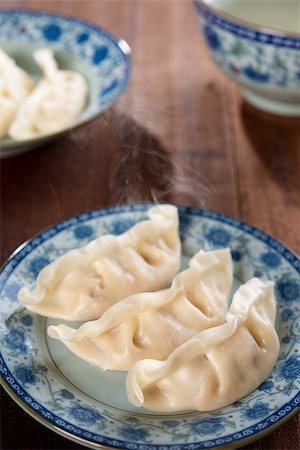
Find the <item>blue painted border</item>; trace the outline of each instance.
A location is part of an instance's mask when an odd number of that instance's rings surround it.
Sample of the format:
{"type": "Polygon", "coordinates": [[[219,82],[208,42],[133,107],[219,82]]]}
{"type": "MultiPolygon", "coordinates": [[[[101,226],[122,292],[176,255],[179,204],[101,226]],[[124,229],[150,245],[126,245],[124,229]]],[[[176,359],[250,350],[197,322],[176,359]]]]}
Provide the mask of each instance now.
{"type": "MultiPolygon", "coordinates": [[[[91,432],[88,440],[85,435],[87,431],[64,420],[57,416],[35,401],[18,383],[6,365],[0,352],[0,372],[6,386],[15,393],[18,399],[34,412],[40,415],[42,419],[58,428],[63,432],[71,433],[74,437],[78,437],[90,443],[106,445],[115,448],[135,450],[163,450],[167,449],[178,450],[190,450],[210,448],[216,448],[238,442],[265,431],[276,423],[286,418],[298,409],[300,404],[300,391],[296,396],[267,418],[258,423],[243,430],[214,440],[196,442],[188,444],[171,444],[161,445],[126,442],[101,436],[91,432]]],[[[23,244],[12,254],[0,273],[0,288],[2,288],[8,277],[15,269],[25,256],[41,244],[60,232],[76,224],[92,219],[118,213],[136,211],[145,211],[154,204],[146,204],[124,205],[91,211],[71,218],[57,224],[23,244]]],[[[180,217],[186,214],[194,216],[209,218],[231,226],[240,230],[267,244],[282,255],[296,270],[300,275],[300,261],[298,257],[283,245],[269,235],[255,227],[237,219],[213,211],[178,205],[180,217]]]]}
{"type": "MultiPolygon", "coordinates": [[[[54,17],[56,18],[60,18],[68,22],[74,22],[79,23],[106,37],[109,40],[117,47],[119,48],[124,57],[124,60],[127,62],[128,53],[124,52],[122,48],[120,47],[119,42],[125,40],[117,37],[115,35],[103,28],[87,20],[82,19],[75,16],[70,16],[66,14],[59,13],[47,11],[33,11],[22,9],[13,9],[5,8],[0,10],[0,15],[17,15],[21,14],[26,16],[41,17],[46,17],[50,18],[54,17]]],[[[129,51],[130,54],[130,48],[128,44],[127,43],[129,51]]]]}
{"type": "Polygon", "coordinates": [[[259,42],[263,44],[268,44],[272,45],[276,47],[283,47],[293,49],[300,49],[300,38],[294,37],[290,37],[278,34],[273,34],[266,32],[261,31],[257,31],[253,28],[231,22],[231,21],[220,16],[216,13],[211,10],[201,2],[194,0],[194,2],[197,12],[201,14],[209,23],[213,24],[226,31],[230,32],[235,35],[246,39],[259,42]]]}

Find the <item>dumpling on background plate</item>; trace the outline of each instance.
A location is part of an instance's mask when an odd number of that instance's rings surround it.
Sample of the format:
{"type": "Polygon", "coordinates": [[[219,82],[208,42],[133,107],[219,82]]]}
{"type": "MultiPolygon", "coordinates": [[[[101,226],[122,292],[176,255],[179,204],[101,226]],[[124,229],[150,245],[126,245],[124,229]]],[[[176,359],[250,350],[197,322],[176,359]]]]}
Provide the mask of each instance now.
{"type": "Polygon", "coordinates": [[[33,88],[34,84],[29,75],[17,65],[13,59],[11,58],[0,48],[0,138],[6,136],[11,125],[15,118],[18,109],[23,100],[30,92],[33,88]]]}
{"type": "Polygon", "coordinates": [[[73,71],[59,70],[58,68],[51,49],[41,49],[34,52],[34,58],[43,71],[43,77],[30,94],[21,105],[14,120],[9,129],[9,135],[16,140],[30,139],[54,133],[67,128],[83,109],[88,95],[88,87],[85,78],[79,73],[73,71]]]}
{"type": "Polygon", "coordinates": [[[159,205],[149,209],[148,213],[149,219],[141,221],[120,236],[104,235],[80,248],[69,251],[41,270],[36,281],[36,287],[32,292],[26,287],[21,288],[18,294],[19,301],[32,311],[44,316],[68,320],[78,320],[83,321],[97,319],[113,304],[134,293],[162,289],[170,283],[180,266],[181,252],[181,244],[178,230],[179,226],[178,209],[172,205],[159,205]]]}
{"type": "Polygon", "coordinates": [[[279,340],[274,326],[276,311],[274,292],[274,286],[272,282],[263,283],[255,277],[240,287],[235,294],[224,324],[201,332],[174,350],[166,360],[162,361],[151,359],[141,360],[132,367],[127,376],[126,387],[129,401],[136,406],[142,406],[148,409],[163,412],[172,412],[190,410],[209,411],[224,407],[240,399],[254,390],[269,376],[277,360],[279,351],[279,340]]]}
{"type": "Polygon", "coordinates": [[[80,326],[77,330],[63,324],[48,327],[48,334],[52,337],[60,340],[75,354],[81,358],[106,370],[127,370],[140,359],[149,358],[165,359],[178,346],[200,331],[214,326],[224,322],[227,311],[227,301],[232,286],[233,276],[231,254],[229,248],[208,252],[200,251],[190,260],[189,268],[175,276],[171,288],[155,292],[148,292],[132,295],[109,308],[99,320],[88,322],[80,326]]]}

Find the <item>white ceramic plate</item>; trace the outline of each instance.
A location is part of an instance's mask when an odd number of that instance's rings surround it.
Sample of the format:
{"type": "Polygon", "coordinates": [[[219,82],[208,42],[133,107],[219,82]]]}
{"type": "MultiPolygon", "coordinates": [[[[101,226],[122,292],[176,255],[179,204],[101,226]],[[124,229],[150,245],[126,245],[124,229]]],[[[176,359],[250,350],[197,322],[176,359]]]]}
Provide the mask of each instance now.
{"type": "Polygon", "coordinates": [[[150,205],[130,205],[90,212],[63,222],[44,232],[19,248],[5,265],[0,276],[1,315],[0,322],[0,335],[2,355],[0,361],[3,386],[22,408],[46,426],[68,438],[92,448],[101,448],[105,447],[142,450],[185,450],[227,447],[239,447],[261,437],[272,430],[299,409],[300,395],[300,261],[296,256],[279,243],[256,228],[232,218],[214,212],[186,207],[179,207],[183,248],[183,263],[201,247],[206,249],[229,246],[232,252],[236,285],[254,276],[275,280],[278,306],[277,328],[281,343],[279,359],[271,376],[255,391],[240,401],[232,405],[210,413],[193,412],[169,415],[155,414],[135,408],[128,403],[124,387],[125,373],[103,372],[76,357],[61,343],[46,336],[47,326],[58,321],[44,318],[28,311],[17,303],[17,290],[24,285],[32,288],[37,274],[41,268],[69,249],[83,245],[96,236],[105,233],[119,234],[146,217],[146,212],[150,205]]]}
{"type": "Polygon", "coordinates": [[[90,121],[105,111],[116,101],[126,88],[131,73],[130,49],[127,43],[122,39],[118,39],[98,26],[74,17],[45,12],[18,10],[0,10],[0,46],[22,68],[37,82],[42,77],[39,69],[33,58],[33,52],[40,48],[52,48],[60,69],[77,71],[83,75],[88,83],[89,93],[88,100],[82,113],[72,122],[68,128],[50,135],[21,141],[16,141],[8,137],[0,138],[0,157],[10,156],[21,153],[42,145],[57,137],[66,131],[90,121]]]}

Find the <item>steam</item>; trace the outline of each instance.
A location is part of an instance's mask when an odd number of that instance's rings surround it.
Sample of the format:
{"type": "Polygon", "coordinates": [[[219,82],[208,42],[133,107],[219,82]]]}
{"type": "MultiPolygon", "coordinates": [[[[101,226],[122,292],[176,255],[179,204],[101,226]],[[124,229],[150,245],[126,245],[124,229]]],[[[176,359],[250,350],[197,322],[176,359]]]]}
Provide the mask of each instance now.
{"type": "Polygon", "coordinates": [[[187,204],[192,206],[207,207],[210,199],[211,189],[198,172],[181,159],[179,162],[167,151],[157,137],[139,124],[136,120],[128,117],[124,118],[114,128],[114,132],[120,136],[118,148],[115,152],[111,165],[109,185],[112,203],[121,204],[149,201],[158,203],[167,202],[187,204]]]}
{"type": "MultiPolygon", "coordinates": [[[[124,204],[145,202],[185,204],[204,208],[209,206],[212,190],[205,181],[200,173],[193,168],[191,159],[184,157],[184,152],[172,154],[156,135],[164,136],[164,130],[168,129],[167,121],[176,122],[173,112],[157,110],[156,121],[154,111],[147,110],[147,114],[142,110],[135,111],[136,115],[144,118],[148,125],[146,129],[135,117],[126,115],[113,108],[102,115],[100,119],[84,126],[73,130],[69,133],[69,137],[78,151],[93,152],[95,148],[100,153],[105,152],[105,158],[109,158],[108,176],[109,194],[108,200],[110,204],[124,204]],[[91,139],[94,139],[91,147],[91,139]],[[98,139],[98,145],[94,147],[98,139]],[[157,117],[160,117],[158,124],[157,117]]],[[[188,136],[183,136],[182,140],[186,147],[182,150],[189,151],[188,136]]]]}

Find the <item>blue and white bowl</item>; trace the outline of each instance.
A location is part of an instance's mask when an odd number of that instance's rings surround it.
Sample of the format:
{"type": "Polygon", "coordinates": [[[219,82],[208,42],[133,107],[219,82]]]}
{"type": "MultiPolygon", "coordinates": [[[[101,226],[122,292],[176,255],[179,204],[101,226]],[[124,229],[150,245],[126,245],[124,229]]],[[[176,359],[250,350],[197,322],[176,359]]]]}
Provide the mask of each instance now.
{"type": "MultiPolygon", "coordinates": [[[[263,26],[263,17],[258,14],[263,11],[256,2],[243,2],[249,8],[244,14],[244,18],[233,15],[241,3],[233,0],[225,2],[214,0],[194,0],[196,13],[207,45],[215,61],[224,72],[238,83],[245,98],[257,108],[276,114],[290,116],[300,116],[300,30],[297,26],[293,9],[284,0],[280,5],[270,1],[266,16],[270,18],[267,26],[263,26]],[[281,6],[283,14],[271,7],[281,6]],[[294,20],[295,24],[292,28],[288,25],[294,20]],[[282,26],[281,32],[281,20],[286,22],[282,26]],[[272,19],[277,27],[273,27],[272,19]]],[[[264,2],[267,8],[269,3],[264,2]]]]}
{"type": "MultiPolygon", "coordinates": [[[[131,69],[130,56],[130,48],[124,40],[119,39],[97,26],[77,18],[46,12],[15,10],[0,10],[0,47],[8,54],[37,82],[41,75],[33,59],[33,52],[38,49],[47,47],[53,49],[59,68],[66,70],[74,70],[81,73],[87,81],[89,90],[89,96],[83,111],[70,126],[68,130],[94,119],[112,105],[124,91],[129,81],[131,69]]],[[[15,141],[8,137],[0,140],[0,156],[8,156],[26,151],[39,146],[59,135],[67,130],[65,129],[54,134],[24,141],[15,141]]]]}

